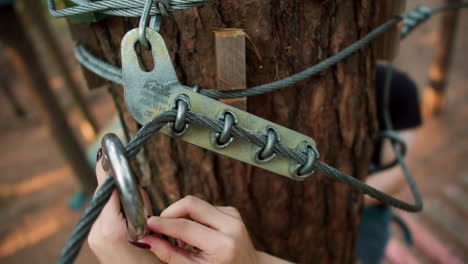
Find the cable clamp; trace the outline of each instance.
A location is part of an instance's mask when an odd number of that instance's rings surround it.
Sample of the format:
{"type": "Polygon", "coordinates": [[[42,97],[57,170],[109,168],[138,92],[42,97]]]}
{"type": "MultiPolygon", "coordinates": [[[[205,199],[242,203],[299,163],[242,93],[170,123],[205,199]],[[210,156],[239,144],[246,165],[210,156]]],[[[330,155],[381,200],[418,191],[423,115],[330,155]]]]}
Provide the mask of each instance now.
{"type": "Polygon", "coordinates": [[[307,160],[305,164],[301,164],[295,161],[296,160],[291,160],[290,173],[292,178],[298,180],[303,180],[314,173],[313,166],[314,168],[315,161],[319,159],[319,154],[315,146],[305,141],[303,141],[297,146],[296,150],[303,153],[307,155],[307,160]]]}

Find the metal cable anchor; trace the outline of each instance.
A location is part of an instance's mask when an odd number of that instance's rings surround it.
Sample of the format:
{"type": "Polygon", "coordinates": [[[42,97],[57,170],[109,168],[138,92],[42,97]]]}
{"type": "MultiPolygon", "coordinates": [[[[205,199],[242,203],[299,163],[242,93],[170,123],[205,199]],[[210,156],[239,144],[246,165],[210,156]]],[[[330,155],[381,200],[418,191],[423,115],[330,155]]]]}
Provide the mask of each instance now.
{"type": "Polygon", "coordinates": [[[183,94],[180,95],[176,97],[173,108],[177,110],[176,119],[174,122],[170,122],[169,124],[171,131],[174,136],[182,136],[187,130],[189,125],[187,124],[185,120],[186,116],[186,112],[191,110],[191,104],[190,99],[187,95],[183,94]]]}
{"type": "Polygon", "coordinates": [[[147,217],[142,197],[135,177],[132,171],[128,160],[125,154],[125,150],[119,138],[114,134],[111,133],[104,136],[101,143],[103,153],[102,162],[103,169],[107,172],[111,172],[115,180],[120,200],[127,222],[127,230],[131,240],[133,241],[137,241],[148,234],[148,230],[146,221],[147,217]]]}
{"type": "Polygon", "coordinates": [[[210,135],[211,142],[216,148],[221,149],[226,147],[232,143],[234,139],[232,135],[232,130],[233,126],[238,124],[239,121],[236,115],[230,110],[225,109],[221,112],[217,114],[216,118],[220,120],[224,121],[224,125],[223,129],[221,133],[217,132],[218,133],[212,132],[210,135]]]}
{"type": "Polygon", "coordinates": [[[267,140],[266,144],[264,148],[262,148],[255,146],[254,154],[254,158],[256,162],[261,163],[265,163],[270,161],[274,158],[276,157],[276,153],[274,151],[274,145],[279,142],[281,141],[281,137],[280,133],[275,127],[271,126],[267,126],[259,132],[262,134],[266,134],[267,140]]]}
{"type": "Polygon", "coordinates": [[[298,163],[294,160],[291,161],[290,170],[291,177],[297,180],[302,180],[306,178],[315,172],[313,168],[315,161],[319,158],[319,154],[317,150],[314,146],[307,142],[303,141],[297,146],[296,150],[303,153],[307,155],[307,162],[303,165],[298,163]]]}

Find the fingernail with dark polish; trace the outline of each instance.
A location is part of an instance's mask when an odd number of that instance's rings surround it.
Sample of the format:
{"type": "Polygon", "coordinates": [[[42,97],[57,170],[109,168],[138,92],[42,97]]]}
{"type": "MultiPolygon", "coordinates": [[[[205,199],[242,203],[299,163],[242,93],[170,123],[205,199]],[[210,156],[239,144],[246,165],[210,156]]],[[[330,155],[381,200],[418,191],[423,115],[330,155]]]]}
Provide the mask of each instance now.
{"type": "Polygon", "coordinates": [[[102,148],[99,148],[98,153],[97,151],[96,161],[98,162],[102,157],[102,148]]]}
{"type": "Polygon", "coordinates": [[[130,241],[128,242],[135,246],[141,248],[146,249],[150,249],[151,247],[150,245],[145,243],[134,241],[130,241]]]}

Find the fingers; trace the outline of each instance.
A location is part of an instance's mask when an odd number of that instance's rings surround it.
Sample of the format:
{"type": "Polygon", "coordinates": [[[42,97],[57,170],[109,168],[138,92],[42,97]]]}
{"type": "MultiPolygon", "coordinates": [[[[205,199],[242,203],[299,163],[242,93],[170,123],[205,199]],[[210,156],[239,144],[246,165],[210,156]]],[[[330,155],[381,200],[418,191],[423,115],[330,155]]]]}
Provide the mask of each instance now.
{"type": "Polygon", "coordinates": [[[166,235],[183,241],[204,251],[213,251],[220,246],[220,241],[225,240],[225,235],[199,223],[183,218],[172,218],[152,217],[148,219],[148,226],[153,232],[166,235]]]}
{"type": "Polygon", "coordinates": [[[202,224],[213,228],[214,229],[222,231],[224,226],[229,225],[232,220],[223,210],[220,210],[205,201],[193,196],[186,196],[186,197],[173,204],[167,208],[161,213],[161,217],[168,218],[189,218],[194,220],[202,224]]]}
{"type": "MultiPolygon", "coordinates": [[[[109,200],[103,209],[101,213],[102,216],[107,218],[108,216],[113,217],[120,215],[120,203],[117,191],[115,190],[114,190],[111,195],[109,200]]],[[[101,165],[101,161],[98,161],[96,167],[96,175],[98,183],[98,188],[97,186],[96,193],[99,188],[100,188],[102,184],[108,176],[109,174],[105,172],[101,165]]]]}
{"type": "Polygon", "coordinates": [[[102,165],[101,161],[103,160],[101,160],[96,163],[96,174],[98,185],[98,187],[102,185],[102,184],[105,180],[109,174],[103,170],[102,165]]]}
{"type": "Polygon", "coordinates": [[[161,238],[154,236],[147,236],[141,241],[151,246],[151,250],[159,259],[165,263],[169,263],[170,264],[174,263],[181,264],[185,264],[194,263],[191,257],[191,253],[183,249],[174,246],[169,242],[161,238]]]}

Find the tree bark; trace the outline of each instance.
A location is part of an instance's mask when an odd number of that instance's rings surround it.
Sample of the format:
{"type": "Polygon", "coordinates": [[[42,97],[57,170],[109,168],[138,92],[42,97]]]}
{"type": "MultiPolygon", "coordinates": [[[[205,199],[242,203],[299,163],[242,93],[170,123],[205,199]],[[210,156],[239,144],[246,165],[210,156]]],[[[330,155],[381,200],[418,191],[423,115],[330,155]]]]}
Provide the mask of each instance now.
{"type": "MultiPolygon", "coordinates": [[[[353,263],[355,241],[362,196],[343,184],[328,180],[324,175],[316,174],[302,182],[297,182],[213,153],[166,136],[158,134],[154,136],[146,146],[148,166],[151,171],[151,182],[156,188],[160,209],[189,194],[195,195],[216,204],[230,205],[239,209],[250,232],[256,248],[289,260],[302,263],[353,263]]],[[[167,44],[181,83],[191,86],[197,84],[205,88],[216,89],[216,73],[215,44],[213,30],[219,28],[243,28],[248,36],[246,55],[248,87],[273,81],[300,71],[336,53],[370,31],[376,25],[379,3],[371,0],[349,1],[256,0],[244,1],[213,1],[198,8],[175,12],[163,19],[161,33],[167,44]]],[[[373,83],[375,61],[373,49],[369,45],[331,69],[291,87],[272,93],[249,98],[247,111],[310,136],[316,140],[322,160],[360,179],[366,177],[372,146],[372,139],[377,132],[373,83]]],[[[137,26],[138,20],[113,17],[87,26],[94,33],[74,35],[97,55],[115,65],[120,65],[120,42],[125,32],[137,26]]],[[[125,109],[125,126],[134,132],[137,127],[125,109]]],[[[123,110],[121,87],[116,87],[115,99],[123,110]]]]}

